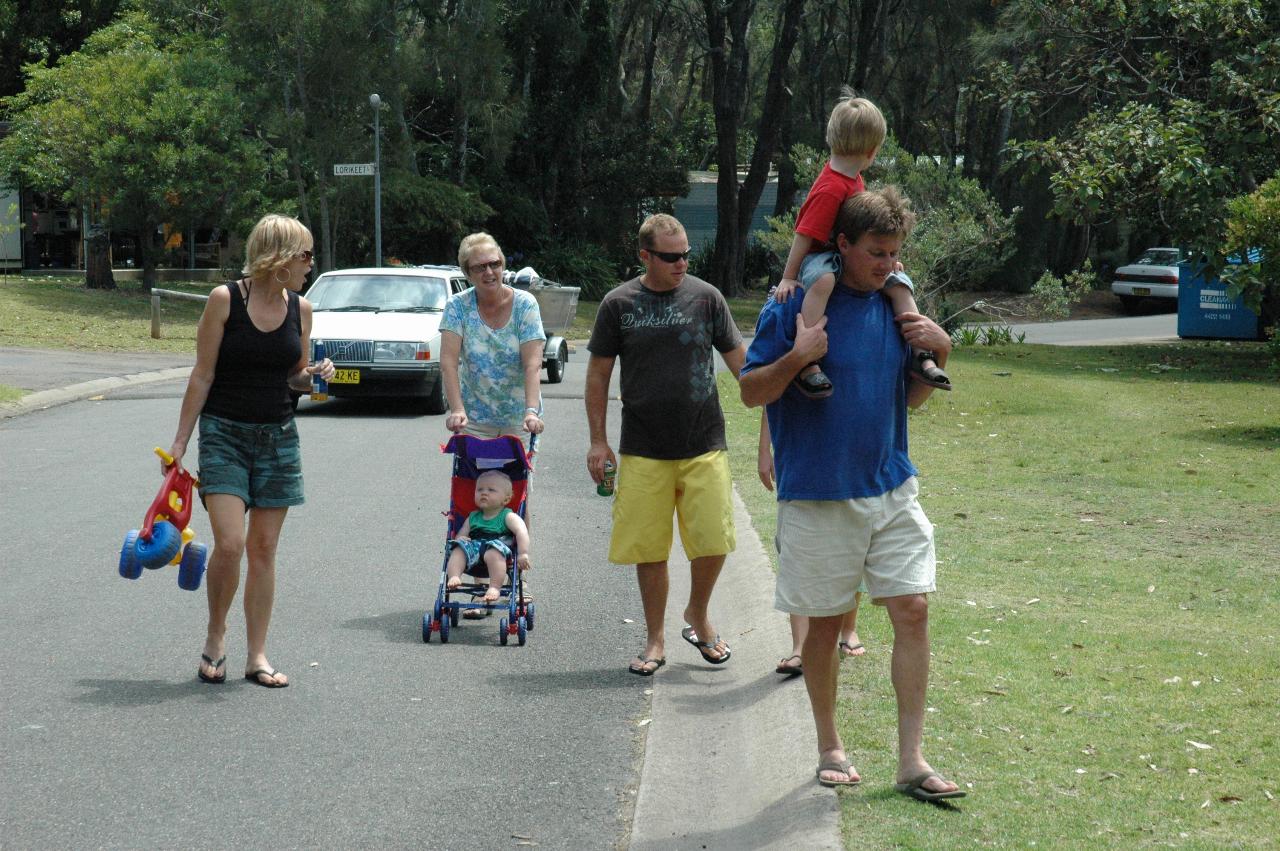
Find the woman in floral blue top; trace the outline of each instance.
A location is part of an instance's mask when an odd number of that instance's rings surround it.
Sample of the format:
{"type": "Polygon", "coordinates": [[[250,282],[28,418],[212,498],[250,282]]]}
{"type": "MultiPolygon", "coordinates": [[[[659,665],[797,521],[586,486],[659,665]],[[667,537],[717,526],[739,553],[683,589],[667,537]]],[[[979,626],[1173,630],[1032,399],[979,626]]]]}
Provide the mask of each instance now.
{"type": "Polygon", "coordinates": [[[441,326],[442,337],[441,368],[449,411],[445,423],[448,430],[485,437],[524,432],[539,434],[543,429],[540,380],[545,340],[539,309],[534,296],[503,284],[504,253],[488,233],[475,233],[461,240],[458,263],[473,287],[451,297],[446,305],[441,326]]]}

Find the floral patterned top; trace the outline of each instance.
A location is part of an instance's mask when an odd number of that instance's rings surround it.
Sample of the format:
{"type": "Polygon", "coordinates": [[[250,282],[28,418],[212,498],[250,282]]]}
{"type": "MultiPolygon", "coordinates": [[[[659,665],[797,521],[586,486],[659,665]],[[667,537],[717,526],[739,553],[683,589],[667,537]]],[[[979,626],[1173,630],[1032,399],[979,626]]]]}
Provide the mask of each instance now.
{"type": "Polygon", "coordinates": [[[515,288],[511,318],[503,328],[495,330],[486,325],[479,313],[475,289],[470,288],[450,297],[445,308],[440,328],[457,334],[462,338],[459,371],[459,379],[463,405],[471,422],[484,425],[519,428],[525,412],[524,378],[520,355],[520,345],[533,340],[546,341],[537,300],[529,293],[515,288]]]}

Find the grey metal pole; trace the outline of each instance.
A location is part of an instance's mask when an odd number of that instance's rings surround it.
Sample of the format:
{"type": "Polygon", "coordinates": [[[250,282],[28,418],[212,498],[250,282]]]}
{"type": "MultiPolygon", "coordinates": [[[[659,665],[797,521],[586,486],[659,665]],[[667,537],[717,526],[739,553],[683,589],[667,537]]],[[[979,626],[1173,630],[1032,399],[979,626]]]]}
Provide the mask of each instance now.
{"type": "Polygon", "coordinates": [[[370,96],[369,101],[374,111],[375,190],[375,266],[382,267],[381,214],[380,150],[380,113],[381,101],[379,96],[375,93],[370,96]]]}

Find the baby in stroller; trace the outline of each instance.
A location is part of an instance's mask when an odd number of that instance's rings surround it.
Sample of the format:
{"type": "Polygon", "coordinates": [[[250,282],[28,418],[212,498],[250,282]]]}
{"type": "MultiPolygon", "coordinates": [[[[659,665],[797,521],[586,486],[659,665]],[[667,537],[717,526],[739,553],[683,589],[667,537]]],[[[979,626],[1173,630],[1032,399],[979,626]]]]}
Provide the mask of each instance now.
{"type": "Polygon", "coordinates": [[[530,540],[527,526],[519,514],[506,507],[513,495],[513,485],[509,476],[499,470],[486,470],[476,477],[474,499],[477,509],[469,514],[455,537],[447,542],[448,555],[446,589],[453,590],[462,587],[462,573],[481,574],[481,565],[487,570],[489,585],[483,597],[484,602],[498,601],[507,580],[507,559],[513,556],[516,569],[523,571],[530,568],[530,540]]]}

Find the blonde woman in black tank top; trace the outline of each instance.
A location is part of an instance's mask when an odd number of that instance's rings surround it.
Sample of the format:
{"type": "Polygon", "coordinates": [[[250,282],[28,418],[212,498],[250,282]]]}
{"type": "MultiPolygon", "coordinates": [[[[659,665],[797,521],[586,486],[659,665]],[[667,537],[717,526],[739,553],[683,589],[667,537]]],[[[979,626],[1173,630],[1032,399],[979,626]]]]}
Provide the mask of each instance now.
{"type": "Polygon", "coordinates": [[[262,687],[287,687],[289,678],[271,665],[266,653],[266,639],[274,601],[276,550],[288,507],[303,502],[300,453],[290,391],[306,392],[314,374],[329,379],[335,371],[330,360],[309,364],[312,306],[298,294],[312,265],[314,242],[309,230],[295,218],[268,214],[256,224],[247,241],[243,278],[212,291],[198,326],[196,360],[182,402],[178,426],[169,454],[181,465],[194,429],[199,425],[200,493],[212,527],[214,544],[206,576],[209,622],[197,674],[201,681],[218,685],[226,680],[226,619],[239,585],[241,560],[247,557],[244,603],[247,637],[245,679],[262,687]]]}

